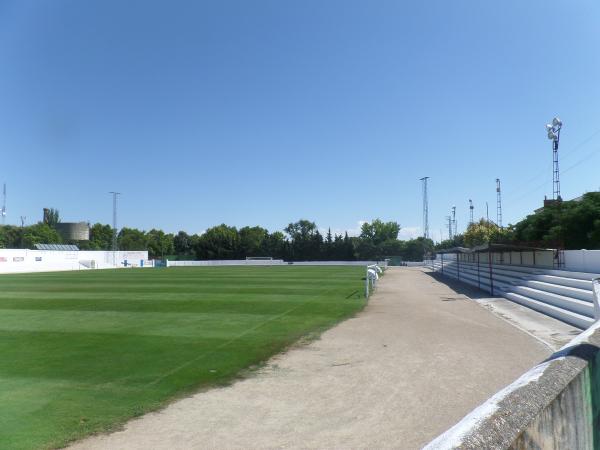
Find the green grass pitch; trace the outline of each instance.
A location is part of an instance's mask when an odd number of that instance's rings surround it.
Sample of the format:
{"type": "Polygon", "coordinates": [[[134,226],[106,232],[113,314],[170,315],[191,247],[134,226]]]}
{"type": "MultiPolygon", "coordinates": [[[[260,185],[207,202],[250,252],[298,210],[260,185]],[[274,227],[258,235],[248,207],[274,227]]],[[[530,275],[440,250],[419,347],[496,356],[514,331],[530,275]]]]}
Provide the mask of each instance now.
{"type": "Polygon", "coordinates": [[[132,417],[157,408],[172,399],[203,387],[225,384],[253,365],[259,364],[305,335],[321,331],[358,311],[364,306],[363,285],[364,267],[283,267],[218,267],[116,270],[0,275],[0,447],[14,449],[54,448],[93,432],[112,429],[132,417]]]}

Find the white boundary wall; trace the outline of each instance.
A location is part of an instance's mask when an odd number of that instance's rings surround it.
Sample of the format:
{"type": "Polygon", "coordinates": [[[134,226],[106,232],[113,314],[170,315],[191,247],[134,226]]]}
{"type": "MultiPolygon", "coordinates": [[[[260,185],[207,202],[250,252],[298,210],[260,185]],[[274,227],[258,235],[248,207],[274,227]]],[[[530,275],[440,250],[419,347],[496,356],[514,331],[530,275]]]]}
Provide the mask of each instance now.
{"type": "Polygon", "coordinates": [[[564,270],[583,272],[600,273],[600,250],[587,250],[584,249],[580,250],[564,250],[564,270]]]}
{"type": "Polygon", "coordinates": [[[167,260],[166,265],[169,267],[181,267],[204,266],[263,266],[286,265],[319,266],[333,266],[340,265],[363,266],[375,264],[378,264],[382,267],[387,267],[387,262],[385,261],[380,262],[376,261],[313,261],[291,262],[286,262],[283,260],[213,260],[191,261],[171,261],[167,260]]]}
{"type": "Polygon", "coordinates": [[[42,250],[12,249],[0,249],[0,273],[39,272],[55,271],[88,270],[92,268],[103,269],[107,268],[124,267],[127,260],[127,266],[138,267],[151,267],[153,262],[148,260],[148,251],[64,251],[42,250]]]}

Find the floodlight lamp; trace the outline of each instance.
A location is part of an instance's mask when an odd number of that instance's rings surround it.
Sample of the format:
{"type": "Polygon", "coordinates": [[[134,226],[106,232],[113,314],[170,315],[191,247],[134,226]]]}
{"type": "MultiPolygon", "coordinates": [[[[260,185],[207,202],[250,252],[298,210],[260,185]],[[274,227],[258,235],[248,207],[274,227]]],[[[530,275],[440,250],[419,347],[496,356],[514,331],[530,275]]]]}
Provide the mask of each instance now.
{"type": "Polygon", "coordinates": [[[546,124],[545,126],[548,132],[550,132],[552,130],[553,126],[550,124],[546,124]]]}
{"type": "Polygon", "coordinates": [[[558,117],[554,117],[552,121],[552,125],[557,128],[560,129],[562,125],[562,121],[558,117]]]}
{"type": "Polygon", "coordinates": [[[557,139],[557,135],[551,130],[549,130],[548,133],[548,139],[552,140],[556,140],[557,139]]]}

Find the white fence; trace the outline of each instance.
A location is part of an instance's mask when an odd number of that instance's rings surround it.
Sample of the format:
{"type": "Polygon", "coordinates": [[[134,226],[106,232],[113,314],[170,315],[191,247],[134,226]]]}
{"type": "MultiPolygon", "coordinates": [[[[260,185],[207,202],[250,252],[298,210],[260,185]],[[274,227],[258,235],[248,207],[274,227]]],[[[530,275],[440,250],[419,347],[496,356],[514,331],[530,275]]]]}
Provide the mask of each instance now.
{"type": "Polygon", "coordinates": [[[101,269],[130,266],[135,267],[147,267],[153,265],[148,260],[148,251],[64,251],[13,249],[0,249],[0,273],[38,272],[101,269]]]}
{"type": "Polygon", "coordinates": [[[213,260],[191,261],[173,261],[167,260],[166,265],[169,267],[181,267],[204,266],[261,266],[284,265],[315,266],[364,266],[377,264],[381,267],[387,267],[387,261],[313,261],[291,262],[286,262],[283,260],[213,260]]]}
{"type": "Polygon", "coordinates": [[[209,266],[263,266],[280,265],[287,264],[282,260],[208,260],[186,261],[174,261],[166,260],[166,267],[186,267],[209,266]]]}

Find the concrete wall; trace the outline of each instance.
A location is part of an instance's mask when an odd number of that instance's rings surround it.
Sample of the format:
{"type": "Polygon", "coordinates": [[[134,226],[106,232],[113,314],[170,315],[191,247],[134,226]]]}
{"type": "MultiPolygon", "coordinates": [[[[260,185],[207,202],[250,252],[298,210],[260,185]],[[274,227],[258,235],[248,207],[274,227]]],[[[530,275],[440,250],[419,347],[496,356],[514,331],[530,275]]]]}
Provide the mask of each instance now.
{"type": "Polygon", "coordinates": [[[551,450],[600,448],[600,329],[598,322],[549,358],[532,369],[470,413],[463,420],[430,443],[425,449],[540,449],[551,450]]]}
{"type": "Polygon", "coordinates": [[[564,253],[565,270],[583,272],[600,273],[600,250],[565,250],[564,253]]]}
{"type": "Polygon", "coordinates": [[[137,251],[133,252],[125,251],[114,252],[110,251],[57,251],[14,249],[0,249],[0,273],[34,272],[47,271],[80,270],[85,270],[91,268],[108,268],[123,267],[126,260],[128,265],[141,266],[141,261],[145,261],[144,265],[148,265],[148,251],[137,251]]]}

